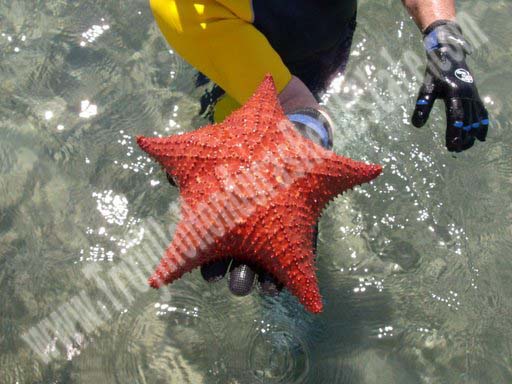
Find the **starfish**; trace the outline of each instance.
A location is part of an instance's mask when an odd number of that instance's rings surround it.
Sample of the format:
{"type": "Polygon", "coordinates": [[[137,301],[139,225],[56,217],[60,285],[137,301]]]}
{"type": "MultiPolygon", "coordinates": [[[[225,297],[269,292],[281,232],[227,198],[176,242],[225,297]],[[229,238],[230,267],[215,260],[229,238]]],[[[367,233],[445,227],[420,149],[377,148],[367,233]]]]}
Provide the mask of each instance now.
{"type": "Polygon", "coordinates": [[[137,137],[137,144],[155,160],[178,182],[181,200],[181,218],[176,227],[173,240],[148,283],[155,289],[172,282],[201,265],[230,257],[269,273],[300,300],[306,309],[314,313],[322,312],[322,302],[315,271],[313,245],[313,228],[326,204],[338,195],[355,186],[372,180],[381,173],[381,167],[352,160],[325,149],[302,136],[288,119],[280,106],[272,77],[267,75],[252,97],[241,107],[219,124],[208,125],[192,132],[160,138],[137,137]]]}

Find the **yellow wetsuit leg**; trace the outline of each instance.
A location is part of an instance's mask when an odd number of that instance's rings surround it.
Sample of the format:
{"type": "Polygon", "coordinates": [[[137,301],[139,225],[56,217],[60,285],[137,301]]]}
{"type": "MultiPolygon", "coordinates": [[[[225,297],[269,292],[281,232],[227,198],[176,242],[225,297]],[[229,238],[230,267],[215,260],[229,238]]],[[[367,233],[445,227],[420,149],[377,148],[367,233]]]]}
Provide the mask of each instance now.
{"type": "Polygon", "coordinates": [[[250,0],[150,0],[150,4],[159,27],[173,49],[192,65],[220,86],[239,104],[243,104],[252,94],[267,72],[272,74],[278,91],[282,90],[291,78],[290,72],[265,37],[252,25],[253,17],[250,0]]]}

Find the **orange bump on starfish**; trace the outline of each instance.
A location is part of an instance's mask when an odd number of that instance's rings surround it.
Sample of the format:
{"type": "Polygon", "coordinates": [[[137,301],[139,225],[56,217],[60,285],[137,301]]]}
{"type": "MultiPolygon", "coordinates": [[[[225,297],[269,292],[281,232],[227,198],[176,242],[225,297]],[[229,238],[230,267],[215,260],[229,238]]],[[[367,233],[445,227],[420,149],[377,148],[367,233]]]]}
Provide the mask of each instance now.
{"type": "Polygon", "coordinates": [[[372,180],[381,173],[381,167],[351,160],[327,150],[300,135],[286,117],[278,102],[277,93],[271,76],[267,75],[255,93],[242,108],[232,113],[222,124],[208,125],[192,132],[161,138],[137,137],[137,144],[163,167],[178,182],[181,198],[181,220],[177,226],[173,240],[149,282],[154,289],[172,282],[197,267],[220,259],[230,257],[266,271],[284,285],[310,312],[318,313],[323,309],[315,271],[312,234],[313,228],[326,204],[336,196],[355,186],[372,180]]]}

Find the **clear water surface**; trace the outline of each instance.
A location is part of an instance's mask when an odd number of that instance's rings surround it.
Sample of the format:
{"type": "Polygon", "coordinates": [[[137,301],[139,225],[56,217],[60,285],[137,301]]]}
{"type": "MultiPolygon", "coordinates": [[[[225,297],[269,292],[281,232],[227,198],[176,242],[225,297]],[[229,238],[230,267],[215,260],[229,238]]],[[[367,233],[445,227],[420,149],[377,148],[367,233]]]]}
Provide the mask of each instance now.
{"type": "Polygon", "coordinates": [[[336,122],[335,150],[339,153],[385,165],[385,173],[377,181],[338,198],[328,207],[321,222],[318,274],[326,310],[320,315],[309,315],[287,292],[274,300],[254,294],[243,299],[230,296],[225,282],[208,286],[196,271],[162,291],[138,291],[143,279],[112,276],[111,271],[147,244],[161,249],[170,239],[168,232],[153,237],[149,228],[167,226],[176,221],[177,191],[166,184],[165,175],[134,146],[134,135],[173,134],[203,126],[198,100],[205,89],[194,89],[194,71],[166,47],[145,1],[0,1],[0,383],[512,383],[512,201],[511,70],[512,1],[460,1],[460,10],[481,29],[480,40],[470,61],[493,121],[487,143],[455,157],[444,150],[444,114],[438,104],[427,127],[417,131],[408,122],[420,79],[411,69],[409,57],[423,58],[420,35],[398,1],[361,1],[352,57],[345,78],[338,78],[324,100],[336,122]],[[59,314],[74,307],[76,317],[88,318],[87,311],[73,305],[79,297],[95,306],[103,322],[90,330],[60,321],[59,314]],[[39,352],[51,359],[46,365],[22,337],[46,318],[49,338],[39,340],[39,352]],[[132,287],[126,296],[115,282],[132,287]],[[69,332],[68,344],[59,342],[69,332]]]}

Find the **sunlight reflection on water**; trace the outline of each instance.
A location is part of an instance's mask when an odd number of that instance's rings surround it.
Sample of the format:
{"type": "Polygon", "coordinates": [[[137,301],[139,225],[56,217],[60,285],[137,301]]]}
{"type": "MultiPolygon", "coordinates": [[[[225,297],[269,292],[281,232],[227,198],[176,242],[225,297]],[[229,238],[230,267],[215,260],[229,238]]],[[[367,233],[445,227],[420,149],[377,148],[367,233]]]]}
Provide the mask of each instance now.
{"type": "MultiPolygon", "coordinates": [[[[165,44],[144,1],[120,5],[112,2],[24,2],[0,2],[0,175],[0,258],[1,268],[0,372],[6,383],[23,382],[109,383],[113,382],[182,383],[359,383],[512,382],[512,371],[508,357],[510,341],[512,249],[511,201],[512,149],[508,116],[512,103],[509,90],[510,44],[506,37],[512,10],[506,1],[472,1],[464,8],[488,34],[489,43],[477,50],[470,62],[494,122],[487,143],[476,146],[470,153],[453,156],[444,151],[443,108],[436,106],[428,128],[414,130],[408,121],[420,79],[411,75],[402,57],[405,50],[420,52],[419,35],[411,21],[404,21],[400,3],[361,3],[358,28],[347,73],[336,78],[323,100],[336,122],[335,149],[340,154],[385,165],[383,177],[335,200],[326,210],[321,225],[317,270],[326,310],[319,316],[309,315],[286,291],[276,298],[262,298],[256,292],[245,298],[230,296],[225,282],[207,285],[195,271],[162,291],[137,291],[132,301],[120,294],[116,307],[97,282],[111,283],[109,275],[115,266],[128,259],[148,242],[158,259],[172,236],[172,226],[179,218],[176,189],[169,186],[164,173],[135,147],[134,136],[179,134],[207,123],[199,114],[199,99],[206,87],[194,87],[194,72],[165,44]],[[20,334],[82,291],[108,316],[98,332],[73,334],[62,355],[47,366],[35,359],[20,334]],[[378,74],[384,70],[401,86],[397,95],[378,74]],[[154,219],[151,232],[142,225],[154,219]],[[385,46],[392,61],[380,53],[385,46]]],[[[126,281],[133,286],[144,283],[142,276],[126,281]]],[[[54,342],[49,342],[48,354],[61,348],[54,342]]]]}

